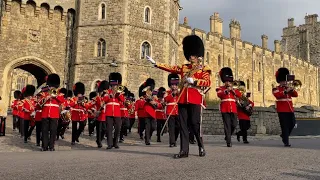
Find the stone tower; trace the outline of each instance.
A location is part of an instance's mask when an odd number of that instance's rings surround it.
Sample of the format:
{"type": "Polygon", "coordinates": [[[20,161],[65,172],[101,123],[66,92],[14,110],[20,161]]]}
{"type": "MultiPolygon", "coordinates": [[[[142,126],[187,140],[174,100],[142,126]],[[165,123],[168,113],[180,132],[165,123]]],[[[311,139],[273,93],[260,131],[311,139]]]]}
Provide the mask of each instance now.
{"type": "Polygon", "coordinates": [[[153,69],[146,59],[147,54],[157,61],[171,64],[175,62],[178,45],[178,22],[180,6],[178,0],[142,1],[116,0],[105,1],[97,0],[92,0],[88,1],[78,1],[77,8],[78,15],[76,29],[76,48],[74,61],[72,66],[73,82],[81,81],[87,86],[86,93],[88,93],[94,89],[97,80],[108,79],[109,73],[116,71],[121,73],[123,80],[122,85],[127,86],[130,91],[137,93],[139,86],[149,77],[154,78],[156,82],[156,87],[166,86],[167,73],[154,68],[153,69]]]}
{"type": "Polygon", "coordinates": [[[294,23],[294,19],[292,18],[288,19],[288,27],[283,28],[283,33],[281,45],[282,45],[282,51],[289,54],[310,62],[314,64],[320,65],[320,59],[319,61],[320,53],[319,49],[320,47],[320,24],[317,20],[318,16],[319,15],[315,14],[311,15],[305,15],[305,24],[297,26],[294,23]]]}

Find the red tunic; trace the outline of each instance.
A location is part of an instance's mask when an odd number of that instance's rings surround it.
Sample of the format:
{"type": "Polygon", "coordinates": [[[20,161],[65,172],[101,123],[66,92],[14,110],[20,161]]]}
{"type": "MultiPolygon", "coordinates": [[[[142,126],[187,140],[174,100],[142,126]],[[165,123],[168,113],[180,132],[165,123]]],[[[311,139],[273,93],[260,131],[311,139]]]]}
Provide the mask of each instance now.
{"type": "Polygon", "coordinates": [[[12,110],[12,114],[14,115],[18,115],[18,108],[17,107],[19,100],[17,100],[17,99],[13,101],[11,105],[12,110]]]}
{"type": "Polygon", "coordinates": [[[204,101],[203,96],[200,89],[202,87],[209,87],[211,86],[211,82],[210,78],[211,70],[206,66],[199,66],[196,70],[192,71],[193,65],[191,64],[185,64],[181,66],[171,66],[164,64],[157,63],[156,66],[160,69],[173,73],[180,74],[182,81],[186,75],[189,77],[193,78],[195,82],[193,86],[189,85],[188,87],[184,87],[181,91],[181,95],[180,99],[178,103],[181,104],[192,104],[203,105],[204,101]]]}
{"type": "Polygon", "coordinates": [[[24,117],[24,112],[22,111],[23,105],[23,101],[22,100],[18,100],[17,107],[16,105],[17,109],[17,116],[23,119],[24,117]]]}
{"type": "Polygon", "coordinates": [[[135,117],[136,113],[134,112],[136,112],[135,109],[135,102],[131,102],[131,103],[128,107],[128,114],[130,119],[135,119],[135,117]]]}
{"type": "Polygon", "coordinates": [[[166,106],[163,106],[160,99],[156,100],[155,101],[159,103],[159,108],[158,108],[154,111],[156,111],[156,119],[159,120],[166,120],[165,107],[166,106]]]}
{"type": "Polygon", "coordinates": [[[50,99],[50,96],[48,92],[43,92],[39,95],[41,95],[41,97],[38,103],[42,105],[44,100],[48,99],[44,104],[42,110],[42,118],[46,118],[59,119],[60,115],[60,105],[62,105],[65,101],[64,94],[60,93],[55,97],[51,97],[50,99]]]}
{"type": "Polygon", "coordinates": [[[35,110],[35,102],[31,99],[27,99],[27,98],[23,100],[23,108],[24,116],[24,120],[26,120],[30,121],[31,119],[31,112],[32,114],[35,110]]]}
{"type": "Polygon", "coordinates": [[[96,111],[100,111],[100,112],[97,118],[97,121],[105,122],[106,120],[106,106],[104,100],[103,102],[103,97],[99,96],[98,95],[95,99],[95,105],[94,107],[96,111]]]}
{"type": "MultiPolygon", "coordinates": [[[[123,103],[125,99],[123,95],[124,94],[119,94],[121,95],[116,95],[116,97],[109,98],[111,97],[109,95],[105,95],[103,98],[103,100],[106,104],[106,116],[109,117],[121,117],[121,113],[120,108],[121,103],[123,103]]],[[[108,93],[111,94],[112,92],[112,90],[108,90],[108,93]]]]}
{"type": "Polygon", "coordinates": [[[68,105],[70,106],[71,118],[72,121],[85,121],[87,117],[86,114],[87,108],[87,104],[83,102],[84,103],[78,103],[78,97],[73,97],[71,100],[70,104],[68,105]]]}
{"type": "Polygon", "coordinates": [[[273,89],[273,94],[276,98],[276,106],[277,112],[294,112],[293,102],[292,101],[292,97],[298,97],[298,95],[297,91],[293,90],[294,91],[287,93],[289,94],[285,94],[285,90],[286,88],[282,86],[277,86],[277,87],[273,89]]]}
{"type": "MultiPolygon", "coordinates": [[[[242,108],[238,107],[237,106],[238,118],[240,120],[250,120],[250,116],[249,116],[245,113],[244,112],[242,108]]],[[[253,102],[249,100],[251,108],[252,107],[253,108],[254,107],[254,103],[253,102]]]]}
{"type": "Polygon", "coordinates": [[[93,101],[89,101],[87,104],[88,112],[88,118],[92,119],[95,118],[94,110],[95,108],[95,103],[93,101]]]}
{"type": "Polygon", "coordinates": [[[216,89],[217,93],[217,96],[221,99],[220,108],[221,113],[233,113],[237,114],[237,108],[236,101],[236,97],[241,97],[241,95],[240,91],[236,89],[232,92],[226,93],[227,88],[224,86],[220,86],[220,87],[216,89]]]}
{"type": "Polygon", "coordinates": [[[178,94],[174,96],[173,96],[171,91],[167,91],[167,95],[168,94],[164,99],[166,104],[166,114],[167,116],[172,115],[170,116],[178,115],[178,106],[177,102],[178,98],[178,94]]]}
{"type": "Polygon", "coordinates": [[[145,117],[153,117],[151,118],[156,119],[156,111],[154,110],[158,109],[162,108],[162,107],[161,103],[157,103],[157,106],[156,107],[151,104],[152,103],[146,102],[144,104],[144,109],[146,113],[147,116],[145,117]]]}
{"type": "Polygon", "coordinates": [[[123,117],[128,118],[129,114],[128,116],[128,109],[123,101],[121,104],[120,102],[120,107],[121,117],[123,117]]]}
{"type": "Polygon", "coordinates": [[[142,98],[141,98],[135,102],[135,110],[137,113],[138,118],[142,118],[147,117],[147,115],[144,109],[145,100],[142,98]]]}

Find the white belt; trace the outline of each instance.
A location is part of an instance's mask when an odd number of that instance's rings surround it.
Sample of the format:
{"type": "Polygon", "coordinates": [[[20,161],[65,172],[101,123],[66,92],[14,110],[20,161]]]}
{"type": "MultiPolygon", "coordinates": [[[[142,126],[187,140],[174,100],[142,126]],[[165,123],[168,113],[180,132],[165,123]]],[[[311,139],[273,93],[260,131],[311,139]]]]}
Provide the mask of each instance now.
{"type": "Polygon", "coordinates": [[[42,112],[42,110],[36,110],[36,112],[42,112]]]}
{"type": "Polygon", "coordinates": [[[129,110],[126,108],[120,108],[120,110],[129,110]]]}
{"type": "Polygon", "coordinates": [[[120,104],[115,102],[110,102],[105,105],[119,105],[120,107],[120,104]]]}
{"type": "Polygon", "coordinates": [[[292,99],[279,99],[276,101],[292,101],[292,99]]]}
{"type": "Polygon", "coordinates": [[[52,107],[59,107],[59,105],[53,104],[46,104],[43,106],[52,107]]]}
{"type": "Polygon", "coordinates": [[[236,100],[234,99],[224,99],[220,101],[223,102],[228,102],[226,101],[236,102],[236,100]]]}
{"type": "Polygon", "coordinates": [[[160,112],[164,112],[164,110],[156,110],[154,111],[160,112]]]}
{"type": "Polygon", "coordinates": [[[71,108],[71,111],[75,111],[82,112],[85,110],[81,109],[71,108]]]}
{"type": "Polygon", "coordinates": [[[171,105],[177,105],[177,103],[169,103],[165,104],[170,106],[171,105]]]}

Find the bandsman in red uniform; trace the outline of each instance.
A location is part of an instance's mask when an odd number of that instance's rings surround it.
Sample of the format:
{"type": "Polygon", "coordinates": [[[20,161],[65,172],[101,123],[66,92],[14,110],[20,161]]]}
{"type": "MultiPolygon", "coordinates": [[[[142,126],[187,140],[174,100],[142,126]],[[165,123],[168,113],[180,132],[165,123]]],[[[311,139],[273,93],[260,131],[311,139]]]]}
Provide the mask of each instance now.
{"type": "Polygon", "coordinates": [[[24,95],[23,95],[25,91],[25,87],[21,90],[21,94],[19,102],[18,100],[17,108],[19,120],[19,132],[21,136],[22,139],[24,136],[24,113],[22,109],[23,109],[23,103],[24,95]]]}
{"type": "MultiPolygon", "coordinates": [[[[61,134],[62,129],[64,124],[63,123],[63,122],[61,115],[58,122],[57,131],[57,139],[58,141],[59,137],[61,134]]],[[[59,93],[63,94],[66,101],[68,90],[65,88],[61,88],[60,90],[59,88],[59,93]]],[[[65,103],[60,106],[61,110],[62,113],[65,109],[65,103]]]]}
{"type": "Polygon", "coordinates": [[[296,90],[291,87],[288,86],[288,82],[294,80],[287,77],[291,76],[289,74],[289,70],[286,68],[279,68],[275,76],[276,76],[276,80],[278,84],[280,85],[272,89],[273,94],[277,100],[276,101],[276,108],[278,115],[280,123],[282,134],[280,135],[282,138],[282,143],[283,141],[285,147],[289,147],[291,146],[289,142],[289,137],[295,125],[296,121],[294,113],[294,109],[292,99],[292,97],[298,97],[298,94],[296,90]]]}
{"type": "Polygon", "coordinates": [[[32,120],[31,114],[35,111],[35,103],[33,100],[32,96],[33,96],[35,91],[35,87],[32,85],[27,85],[23,94],[24,98],[23,103],[22,107],[23,106],[22,110],[24,113],[24,143],[26,143],[28,142],[28,138],[31,136],[32,130],[29,131],[29,127],[32,120]]]}
{"type": "Polygon", "coordinates": [[[90,101],[89,99],[88,106],[88,128],[89,136],[92,136],[93,135],[96,124],[95,121],[95,110],[94,112],[95,107],[95,103],[94,98],[96,98],[97,94],[97,92],[90,92],[89,97],[90,101]]]}
{"type": "Polygon", "coordinates": [[[51,93],[54,91],[58,92],[57,91],[60,85],[60,77],[56,74],[50,74],[47,78],[47,87],[43,88],[41,94],[40,92],[41,97],[38,103],[42,108],[42,151],[47,151],[49,147],[50,152],[51,151],[55,151],[54,145],[55,145],[56,136],[57,130],[57,124],[59,119],[60,113],[60,107],[65,101],[65,99],[63,94],[55,93],[51,93]],[[49,140],[49,136],[50,138],[50,143],[49,140]],[[50,131],[50,136],[49,134],[50,131]]]}
{"type": "Polygon", "coordinates": [[[126,86],[125,88],[124,86],[124,94],[123,94],[125,98],[125,101],[120,104],[121,117],[122,121],[121,129],[120,133],[120,137],[119,141],[121,144],[124,140],[124,136],[127,136],[127,131],[129,127],[129,120],[128,107],[129,103],[128,98],[129,91],[126,86]]]}
{"type": "Polygon", "coordinates": [[[165,96],[164,100],[166,104],[166,113],[167,117],[169,117],[168,121],[169,133],[169,143],[170,147],[176,147],[176,142],[180,132],[179,126],[178,105],[178,95],[179,97],[178,85],[180,81],[179,76],[176,74],[169,74],[168,77],[168,85],[171,89],[167,91],[167,95],[165,96]]]}
{"type": "Polygon", "coordinates": [[[135,122],[136,115],[135,106],[135,99],[134,94],[130,92],[128,96],[128,99],[130,103],[128,106],[129,121],[130,123],[129,129],[128,130],[130,134],[131,132],[131,130],[135,122]]]}
{"type": "Polygon", "coordinates": [[[61,124],[62,124],[60,131],[57,132],[59,133],[57,137],[60,136],[62,140],[63,138],[64,140],[64,135],[66,130],[69,126],[71,119],[71,117],[70,106],[69,106],[72,101],[71,100],[73,96],[73,92],[72,90],[68,90],[67,93],[68,94],[63,97],[65,97],[65,101],[61,106],[61,110],[60,119],[63,114],[65,117],[65,119],[63,119],[61,124]]]}
{"type": "Polygon", "coordinates": [[[240,137],[241,135],[243,139],[243,143],[247,144],[249,143],[247,139],[247,131],[251,128],[250,119],[251,114],[247,112],[249,111],[248,110],[253,108],[254,107],[254,103],[249,99],[250,95],[250,93],[246,93],[245,90],[246,90],[246,86],[244,82],[242,81],[240,81],[239,91],[241,88],[241,96],[247,100],[248,105],[245,107],[240,107],[238,104],[237,109],[240,131],[236,133],[237,137],[237,139],[240,143],[240,137]]]}
{"type": "Polygon", "coordinates": [[[142,140],[144,139],[143,137],[143,133],[145,130],[145,123],[146,113],[144,109],[145,100],[143,95],[141,90],[141,93],[139,90],[139,98],[135,103],[135,111],[137,112],[138,122],[138,132],[140,136],[141,141],[142,140]]]}
{"type": "Polygon", "coordinates": [[[157,92],[157,98],[156,102],[160,104],[160,108],[157,108],[156,111],[157,130],[157,142],[161,142],[161,131],[164,126],[166,121],[165,106],[164,100],[164,96],[166,92],[166,89],[164,87],[160,87],[157,92]]]}
{"type": "Polygon", "coordinates": [[[119,92],[118,89],[122,82],[122,76],[119,72],[114,72],[109,74],[109,84],[111,88],[112,89],[109,89],[107,94],[103,97],[106,104],[106,111],[107,133],[107,145],[108,143],[107,149],[112,149],[112,147],[116,148],[117,149],[119,148],[118,144],[121,127],[122,123],[121,118],[121,113],[120,106],[125,100],[125,96],[124,98],[123,92],[119,92]],[[113,128],[114,130],[114,134],[112,137],[113,128]]]}
{"type": "Polygon", "coordinates": [[[165,64],[157,63],[151,58],[147,57],[148,60],[152,63],[158,68],[169,72],[179,74],[181,77],[181,95],[178,102],[180,125],[180,131],[181,145],[180,152],[173,157],[177,158],[181,158],[188,157],[189,150],[189,129],[193,131],[197,140],[199,148],[199,156],[201,157],[205,156],[205,152],[200,130],[201,108],[205,101],[203,95],[202,88],[210,87],[211,83],[210,78],[211,70],[207,66],[203,66],[201,62],[204,56],[204,47],[203,42],[198,36],[194,35],[189,36],[185,37],[182,43],[185,57],[191,64],[185,64],[181,66],[170,66],[165,64]],[[190,128],[188,129],[188,124],[190,124],[190,128]]]}
{"type": "Polygon", "coordinates": [[[221,86],[216,89],[217,95],[221,100],[220,106],[220,110],[221,112],[224,125],[225,139],[228,147],[232,147],[231,138],[232,135],[237,125],[237,106],[236,99],[241,97],[241,92],[237,89],[233,89],[233,74],[232,70],[228,67],[225,67],[220,70],[219,75],[221,79],[225,86],[221,86]]]}
{"type": "MultiPolygon", "coordinates": [[[[42,109],[38,103],[35,103],[35,116],[34,120],[35,119],[36,135],[36,142],[37,146],[40,146],[41,139],[42,125],[42,109]]],[[[38,102],[39,101],[41,97],[40,98],[40,94],[37,94],[35,98],[35,102],[38,102]]]]}
{"type": "Polygon", "coordinates": [[[17,106],[21,95],[21,91],[17,90],[14,92],[14,96],[15,100],[12,102],[11,106],[13,118],[13,131],[16,131],[16,128],[19,129],[19,124],[20,126],[19,121],[18,110],[17,106]]]}
{"type": "Polygon", "coordinates": [[[81,134],[85,127],[86,113],[87,109],[87,105],[85,102],[84,93],[85,95],[85,87],[83,83],[79,82],[78,82],[74,85],[73,90],[74,96],[71,100],[71,103],[69,104],[70,108],[72,124],[72,140],[71,145],[75,145],[75,142],[79,142],[79,138],[81,134]],[[78,126],[79,123],[79,128],[78,126]]]}

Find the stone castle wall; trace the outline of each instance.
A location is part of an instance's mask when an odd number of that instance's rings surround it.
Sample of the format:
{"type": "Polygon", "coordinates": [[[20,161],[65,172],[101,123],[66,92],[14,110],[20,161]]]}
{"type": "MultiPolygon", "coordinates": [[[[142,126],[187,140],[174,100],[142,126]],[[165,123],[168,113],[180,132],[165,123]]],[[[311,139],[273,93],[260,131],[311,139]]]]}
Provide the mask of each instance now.
{"type": "MultiPolygon", "coordinates": [[[[186,35],[195,34],[203,38],[205,46],[205,55],[204,59],[207,65],[211,68],[213,73],[211,77],[212,87],[208,94],[208,98],[212,100],[218,99],[215,91],[216,87],[222,85],[218,73],[221,68],[227,66],[232,68],[235,79],[243,80],[247,85],[247,91],[251,91],[251,99],[255,102],[256,106],[262,106],[266,107],[274,105],[275,98],[272,93],[272,84],[277,82],[275,81],[275,73],[279,67],[287,67],[291,73],[295,75],[297,79],[301,80],[303,85],[299,93],[299,97],[294,101],[296,107],[308,104],[318,106],[319,102],[318,67],[310,63],[287,54],[281,52],[281,45],[279,41],[275,40],[275,51],[271,51],[267,46],[268,37],[264,35],[261,36],[262,42],[262,46],[252,44],[241,40],[241,27],[239,22],[235,21],[230,21],[230,38],[224,37],[222,34],[222,19],[220,19],[219,14],[215,13],[211,18],[211,32],[207,33],[205,31],[198,29],[192,29],[187,22],[180,25],[179,32],[180,43],[186,35]]],[[[183,62],[185,58],[183,54],[182,47],[179,47],[179,62],[183,62]]]]}

